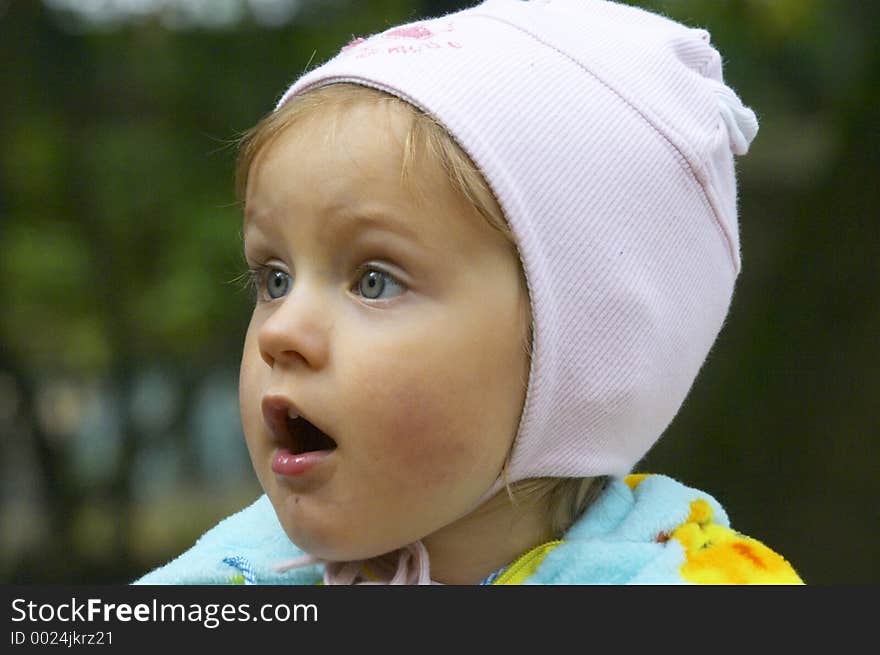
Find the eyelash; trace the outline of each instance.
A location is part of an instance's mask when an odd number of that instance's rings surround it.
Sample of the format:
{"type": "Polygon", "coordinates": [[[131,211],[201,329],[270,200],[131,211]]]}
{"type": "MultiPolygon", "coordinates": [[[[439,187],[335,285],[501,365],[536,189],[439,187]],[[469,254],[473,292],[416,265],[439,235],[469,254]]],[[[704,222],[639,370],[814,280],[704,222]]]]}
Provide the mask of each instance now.
{"type": "MultiPolygon", "coordinates": [[[[247,270],[244,275],[246,279],[245,284],[251,294],[252,299],[256,302],[270,302],[277,299],[269,297],[265,291],[265,284],[268,274],[275,270],[283,271],[280,267],[268,265],[258,265],[247,270]]],[[[354,274],[354,282],[350,288],[353,290],[357,289],[359,282],[367,272],[376,271],[389,278],[397,285],[405,290],[406,286],[394,275],[374,265],[369,264],[358,267],[354,274]]],[[[389,301],[387,300],[365,298],[375,304],[389,301]]]]}
{"type": "Polygon", "coordinates": [[[246,280],[246,286],[251,295],[251,298],[256,302],[262,301],[261,292],[266,275],[275,267],[260,265],[249,269],[245,272],[246,280]]]}

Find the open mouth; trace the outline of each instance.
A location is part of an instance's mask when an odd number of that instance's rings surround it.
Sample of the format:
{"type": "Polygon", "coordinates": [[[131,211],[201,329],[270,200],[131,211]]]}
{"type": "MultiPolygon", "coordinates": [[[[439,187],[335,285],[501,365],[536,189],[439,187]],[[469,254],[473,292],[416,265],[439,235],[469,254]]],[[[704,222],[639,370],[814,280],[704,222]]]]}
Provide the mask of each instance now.
{"type": "Polygon", "coordinates": [[[265,396],[262,403],[262,410],[265,422],[279,445],[288,450],[294,455],[299,455],[310,452],[333,450],[337,447],[335,440],[306,418],[285,398],[277,396],[265,396]]]}
{"type": "Polygon", "coordinates": [[[295,418],[288,416],[286,420],[287,429],[290,439],[288,447],[293,455],[316,451],[333,450],[338,446],[332,438],[302,416],[295,418]]]}

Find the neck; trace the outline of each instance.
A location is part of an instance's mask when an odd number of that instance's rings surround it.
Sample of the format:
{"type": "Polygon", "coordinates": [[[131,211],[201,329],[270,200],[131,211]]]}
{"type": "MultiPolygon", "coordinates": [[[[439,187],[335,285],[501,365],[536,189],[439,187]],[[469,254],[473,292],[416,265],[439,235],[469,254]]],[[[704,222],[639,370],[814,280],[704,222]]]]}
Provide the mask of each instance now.
{"type": "Polygon", "coordinates": [[[548,498],[523,499],[515,505],[508,496],[506,490],[502,490],[477,509],[457,521],[422,539],[430,557],[431,579],[446,584],[466,585],[477,584],[491,573],[509,564],[523,553],[540,544],[550,540],[547,522],[548,510],[548,498]]]}

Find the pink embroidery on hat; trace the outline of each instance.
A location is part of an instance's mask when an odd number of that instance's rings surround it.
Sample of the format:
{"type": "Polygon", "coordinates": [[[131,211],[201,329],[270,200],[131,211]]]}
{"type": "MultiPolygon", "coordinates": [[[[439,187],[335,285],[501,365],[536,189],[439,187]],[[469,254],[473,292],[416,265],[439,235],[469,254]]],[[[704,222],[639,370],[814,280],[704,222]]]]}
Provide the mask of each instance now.
{"type": "Polygon", "coordinates": [[[429,38],[435,34],[422,24],[408,26],[397,28],[384,33],[383,35],[387,38],[409,38],[420,39],[429,38]]]}
{"type": "Polygon", "coordinates": [[[374,37],[362,38],[356,38],[340,49],[341,53],[358,47],[352,54],[356,59],[361,59],[379,54],[397,55],[402,54],[411,55],[427,50],[452,49],[459,49],[463,47],[461,43],[449,40],[441,41],[432,39],[443,33],[455,31],[455,25],[451,22],[431,23],[432,30],[424,24],[416,24],[393,29],[379,35],[385,38],[407,40],[388,47],[378,45],[374,37]],[[366,41],[368,42],[361,46],[366,41]]]}

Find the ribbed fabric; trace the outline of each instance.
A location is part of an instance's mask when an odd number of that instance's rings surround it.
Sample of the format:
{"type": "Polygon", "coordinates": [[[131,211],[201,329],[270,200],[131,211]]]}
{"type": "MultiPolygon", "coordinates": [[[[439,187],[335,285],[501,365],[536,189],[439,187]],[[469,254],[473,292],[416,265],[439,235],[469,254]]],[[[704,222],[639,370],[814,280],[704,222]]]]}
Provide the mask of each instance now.
{"type": "MultiPolygon", "coordinates": [[[[348,45],[334,58],[295,81],[277,104],[317,86],[346,81],[379,88],[405,99],[435,117],[473,159],[494,192],[515,235],[532,302],[534,344],[527,396],[511,459],[510,481],[539,476],[626,475],[663,433],[685,399],[726,318],[740,264],[733,153],[744,153],[757,130],[755,116],[723,82],[720,54],[710,45],[708,33],[633,7],[602,0],[489,0],[463,11],[394,28],[348,45]]],[[[500,478],[480,501],[502,488],[500,478]]]]}
{"type": "Polygon", "coordinates": [[[424,585],[441,584],[431,580],[430,573],[429,553],[420,540],[391,554],[389,558],[378,557],[362,561],[340,562],[329,562],[310,555],[304,555],[273,566],[275,571],[281,573],[319,564],[324,566],[323,584],[328,585],[424,585]]]}

